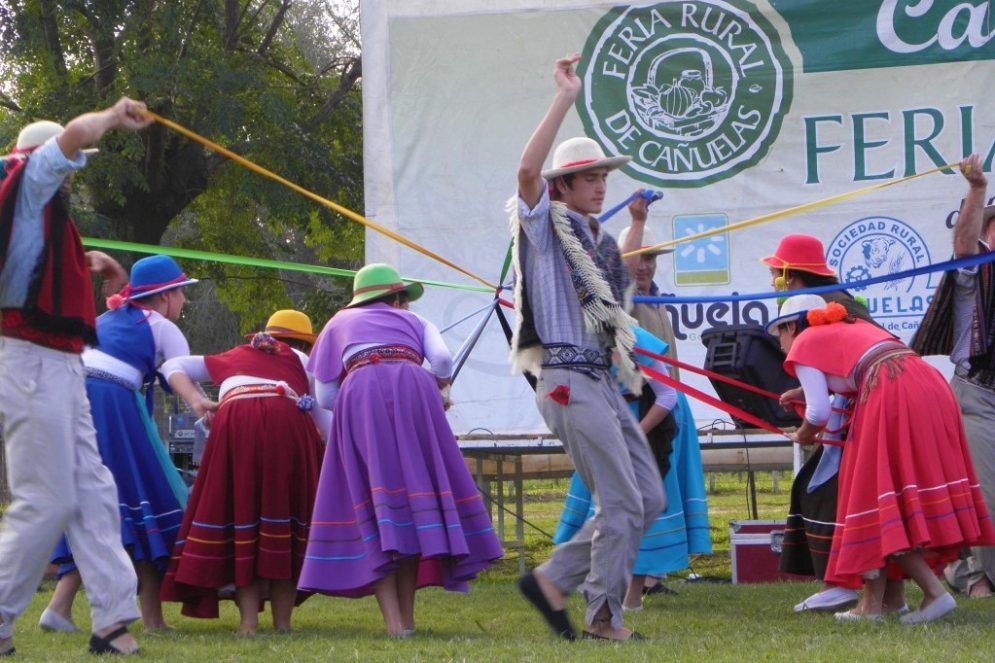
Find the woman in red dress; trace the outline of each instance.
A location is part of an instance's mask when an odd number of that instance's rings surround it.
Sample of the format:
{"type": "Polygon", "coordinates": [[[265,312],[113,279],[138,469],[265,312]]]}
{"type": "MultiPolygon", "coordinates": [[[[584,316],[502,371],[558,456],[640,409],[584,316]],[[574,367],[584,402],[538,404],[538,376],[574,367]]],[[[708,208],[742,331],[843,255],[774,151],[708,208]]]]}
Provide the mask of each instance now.
{"type": "Polygon", "coordinates": [[[177,358],[164,363],[162,372],[197,415],[214,422],[160,594],[163,601],[183,601],[183,614],[194,617],[217,618],[219,594],[232,589],[240,615],[239,634],[250,635],[256,633],[261,599],[270,598],[274,630],[289,631],[293,606],[308,595],[296,589],[304,557],[324,447],[318,430],[328,430],[328,412],[316,408],[309,394],[312,380],[305,370],[306,355],[266,333],[258,333],[251,342],[218,355],[177,358]],[[219,386],[219,405],[208,400],[193,383],[208,380],[219,386]]]}
{"type": "MultiPolygon", "coordinates": [[[[869,323],[849,316],[844,308],[814,295],[799,295],[788,299],[781,308],[781,315],[768,324],[767,331],[778,337],[786,354],[785,370],[800,380],[807,405],[801,427],[791,435],[795,443],[811,444],[829,418],[829,392],[851,396],[855,403],[839,477],[839,494],[836,524],[825,580],[842,584],[863,578],[865,596],[858,618],[880,620],[886,577],[901,571],[921,587],[925,597],[917,610],[900,618],[905,625],[932,622],[957,607],[953,597],[942,587],[934,571],[957,557],[963,547],[995,544],[995,533],[972,466],[957,402],[941,374],[889,333],[869,323]]],[[[783,404],[795,394],[782,395],[783,404]]]]}

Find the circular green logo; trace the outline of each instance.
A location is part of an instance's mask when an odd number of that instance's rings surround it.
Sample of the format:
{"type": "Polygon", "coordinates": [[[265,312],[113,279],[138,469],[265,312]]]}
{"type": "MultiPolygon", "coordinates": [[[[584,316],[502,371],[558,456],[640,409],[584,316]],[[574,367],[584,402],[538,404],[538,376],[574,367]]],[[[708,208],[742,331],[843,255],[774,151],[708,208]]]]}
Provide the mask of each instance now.
{"type": "Polygon", "coordinates": [[[699,187],[730,177],[762,159],[779,132],[781,121],[791,104],[791,64],[780,45],[779,36],[767,19],[732,0],[665,0],[651,5],[615,7],[599,20],[586,43],[578,72],[585,84],[577,105],[587,134],[600,142],[607,152],[632,156],[632,161],[623,169],[636,179],[654,185],[677,187],[699,187]]]}

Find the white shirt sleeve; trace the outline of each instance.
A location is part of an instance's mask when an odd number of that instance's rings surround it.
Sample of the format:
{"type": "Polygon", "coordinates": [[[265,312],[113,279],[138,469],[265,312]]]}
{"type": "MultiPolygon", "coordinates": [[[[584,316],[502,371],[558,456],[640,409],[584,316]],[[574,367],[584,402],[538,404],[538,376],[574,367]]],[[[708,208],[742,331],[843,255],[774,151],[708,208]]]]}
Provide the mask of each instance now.
{"type": "Polygon", "coordinates": [[[161,372],[168,380],[171,375],[178,372],[184,374],[195,382],[202,382],[211,380],[204,357],[199,356],[180,356],[169,359],[162,365],[161,372]]]}
{"type": "Polygon", "coordinates": [[[824,426],[829,420],[831,412],[831,406],[830,393],[826,376],[824,373],[813,367],[796,364],[795,369],[805,395],[806,405],[805,420],[816,426],[824,426]]]}
{"type": "Polygon", "coordinates": [[[331,408],[326,408],[321,405],[317,398],[315,389],[316,381],[313,375],[307,371],[308,355],[296,349],[293,349],[301,361],[307,375],[309,387],[309,392],[315,399],[315,405],[309,413],[320,433],[323,439],[327,441],[330,432],[332,420],[332,413],[331,408]]]}
{"type": "Polygon", "coordinates": [[[148,320],[152,332],[156,350],[156,365],[160,364],[165,361],[177,357],[188,356],[190,352],[189,344],[182,332],[176,324],[155,312],[151,312],[148,320]]]}
{"type": "Polygon", "coordinates": [[[432,323],[418,314],[414,314],[422,324],[424,329],[424,351],[425,357],[429,362],[436,377],[442,379],[451,377],[453,369],[453,358],[438,328],[432,323]]]}
{"type": "MultiPolygon", "coordinates": [[[[677,390],[670,386],[650,378],[646,378],[655,396],[655,404],[671,412],[676,405],[677,401],[677,390]]],[[[658,360],[654,360],[648,367],[664,375],[669,375],[667,366],[658,360]]]]}
{"type": "Polygon", "coordinates": [[[314,396],[319,406],[331,412],[334,410],[335,401],[339,388],[339,381],[329,381],[325,382],[316,380],[314,386],[314,396]]]}

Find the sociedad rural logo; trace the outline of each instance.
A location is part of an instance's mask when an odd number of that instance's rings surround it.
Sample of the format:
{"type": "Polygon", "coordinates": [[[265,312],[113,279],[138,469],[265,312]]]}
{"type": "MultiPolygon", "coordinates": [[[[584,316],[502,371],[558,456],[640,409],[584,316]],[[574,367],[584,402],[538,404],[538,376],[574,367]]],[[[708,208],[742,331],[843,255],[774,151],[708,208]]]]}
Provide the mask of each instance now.
{"type": "Polygon", "coordinates": [[[865,297],[869,311],[874,318],[895,333],[910,332],[916,328],[928,305],[928,294],[932,288],[930,274],[900,277],[901,273],[932,264],[928,247],[922,236],[907,223],[891,217],[873,216],[852,222],[836,235],[828,249],[827,264],[835,270],[843,283],[854,283],[877,277],[893,277],[884,282],[869,286],[851,286],[852,291],[865,297]]]}
{"type": "Polygon", "coordinates": [[[669,0],[639,7],[627,6],[613,8],[596,25],[586,42],[579,72],[585,84],[578,106],[587,134],[598,140],[608,152],[633,156],[625,170],[636,179],[657,186],[699,187],[725,179],[760,161],[780,131],[781,120],[790,107],[792,92],[791,64],[782,50],[777,32],[764,17],[740,0],[669,0]]]}

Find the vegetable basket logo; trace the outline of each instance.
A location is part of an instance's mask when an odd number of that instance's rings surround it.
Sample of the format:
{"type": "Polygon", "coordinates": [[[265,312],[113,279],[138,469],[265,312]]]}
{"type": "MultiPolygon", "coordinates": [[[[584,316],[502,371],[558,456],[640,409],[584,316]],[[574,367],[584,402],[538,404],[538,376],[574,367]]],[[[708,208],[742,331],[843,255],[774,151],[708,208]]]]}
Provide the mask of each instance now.
{"type": "Polygon", "coordinates": [[[600,19],[586,42],[579,72],[584,81],[584,92],[577,104],[587,134],[600,141],[607,151],[634,157],[624,168],[632,177],[655,186],[699,187],[725,179],[760,161],[774,141],[791,101],[791,67],[773,27],[760,14],[752,14],[741,0],[667,0],[650,5],[617,7],[600,19]]]}

